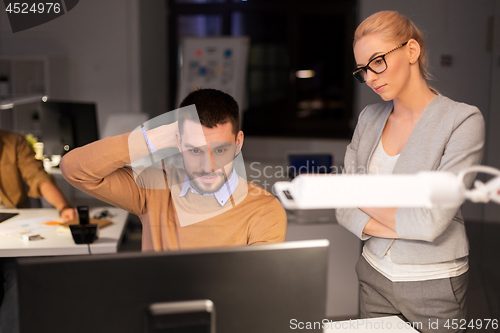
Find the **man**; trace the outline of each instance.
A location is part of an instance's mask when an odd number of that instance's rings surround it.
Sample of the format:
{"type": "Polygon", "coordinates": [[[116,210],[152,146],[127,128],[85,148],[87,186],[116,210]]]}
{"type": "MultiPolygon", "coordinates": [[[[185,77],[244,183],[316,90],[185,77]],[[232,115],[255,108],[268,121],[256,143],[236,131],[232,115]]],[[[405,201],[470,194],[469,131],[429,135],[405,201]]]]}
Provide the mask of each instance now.
{"type": "Polygon", "coordinates": [[[147,130],[143,128],[129,133],[104,139],[76,149],[65,155],[61,163],[61,170],[68,182],[85,192],[139,216],[143,225],[142,250],[155,251],[259,244],[285,241],[286,231],[286,213],[276,198],[255,184],[245,181],[235,170],[234,161],[242,158],[240,152],[245,135],[239,129],[239,116],[238,105],[232,97],[220,91],[212,89],[201,89],[189,94],[180,105],[178,121],[147,130]],[[176,146],[182,155],[183,169],[172,166],[163,152],[176,146]],[[131,164],[133,169],[127,168],[125,164],[131,164]]]}
{"type": "MultiPolygon", "coordinates": [[[[76,218],[76,213],[55,184],[52,177],[44,171],[42,162],[35,159],[35,154],[24,137],[14,133],[0,130],[0,208],[26,208],[28,203],[28,196],[37,198],[43,197],[58,210],[63,221],[68,221],[76,218]],[[28,185],[29,190],[27,193],[24,182],[28,185]]],[[[12,258],[0,258],[0,332],[17,332],[16,290],[15,264],[12,258]]]]}

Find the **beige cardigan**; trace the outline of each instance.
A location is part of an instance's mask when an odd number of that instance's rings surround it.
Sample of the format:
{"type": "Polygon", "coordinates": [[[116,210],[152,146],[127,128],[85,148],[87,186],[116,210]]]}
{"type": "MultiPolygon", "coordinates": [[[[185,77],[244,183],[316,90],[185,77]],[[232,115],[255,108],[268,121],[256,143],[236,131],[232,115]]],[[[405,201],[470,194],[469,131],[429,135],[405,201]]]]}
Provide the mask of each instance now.
{"type": "MultiPolygon", "coordinates": [[[[404,147],[393,170],[393,174],[414,174],[420,171],[444,171],[458,173],[470,166],[480,164],[484,147],[485,129],[483,116],[477,108],[466,104],[453,101],[442,95],[437,95],[426,108],[418,121],[404,147]]],[[[337,221],[361,239],[366,241],[366,245],[371,252],[381,258],[390,250],[391,260],[399,264],[427,264],[443,262],[467,256],[469,247],[460,206],[443,208],[415,208],[399,207],[396,213],[396,231],[399,239],[390,239],[364,235],[363,229],[371,217],[358,208],[336,209],[337,221]]],[[[366,173],[372,155],[381,137],[383,129],[393,108],[393,101],[367,106],[361,113],[351,142],[346,150],[344,173],[366,173]]],[[[464,178],[464,184],[469,188],[476,174],[471,173],[464,178]]]]}

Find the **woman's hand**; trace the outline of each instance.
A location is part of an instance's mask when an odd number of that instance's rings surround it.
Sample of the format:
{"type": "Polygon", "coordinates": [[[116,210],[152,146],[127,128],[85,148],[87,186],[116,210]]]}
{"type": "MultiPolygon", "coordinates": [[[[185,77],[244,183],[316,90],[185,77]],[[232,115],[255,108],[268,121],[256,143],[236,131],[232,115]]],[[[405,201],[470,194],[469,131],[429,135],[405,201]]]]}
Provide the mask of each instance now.
{"type": "Polygon", "coordinates": [[[364,207],[358,208],[386,227],[395,232],[396,228],[395,221],[395,216],[398,208],[384,208],[364,207]]]}
{"type": "Polygon", "coordinates": [[[365,226],[363,230],[363,233],[369,235],[377,237],[386,238],[393,238],[391,239],[399,238],[397,234],[394,230],[392,230],[373,218],[371,218],[365,226]]]}

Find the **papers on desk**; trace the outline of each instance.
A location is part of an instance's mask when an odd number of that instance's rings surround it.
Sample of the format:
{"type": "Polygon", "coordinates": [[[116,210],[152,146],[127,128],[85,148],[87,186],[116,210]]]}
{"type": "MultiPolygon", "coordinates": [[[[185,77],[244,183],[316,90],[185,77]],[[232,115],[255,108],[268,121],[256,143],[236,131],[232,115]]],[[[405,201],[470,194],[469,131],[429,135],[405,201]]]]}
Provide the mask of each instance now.
{"type": "Polygon", "coordinates": [[[0,224],[0,234],[8,236],[21,237],[28,234],[36,234],[44,231],[50,229],[54,228],[62,224],[62,221],[57,221],[52,218],[48,217],[39,217],[35,218],[25,219],[22,220],[6,221],[0,224]]]}

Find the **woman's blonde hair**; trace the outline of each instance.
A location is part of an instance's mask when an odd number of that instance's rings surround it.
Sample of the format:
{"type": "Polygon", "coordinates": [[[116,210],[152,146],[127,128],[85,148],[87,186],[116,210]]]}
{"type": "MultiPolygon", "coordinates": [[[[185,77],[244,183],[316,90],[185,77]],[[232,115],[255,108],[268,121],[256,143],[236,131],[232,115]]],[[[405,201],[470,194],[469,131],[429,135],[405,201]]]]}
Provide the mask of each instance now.
{"type": "Polygon", "coordinates": [[[433,78],[428,71],[428,59],[422,32],[409,19],[395,11],[380,11],[366,18],[356,29],[353,42],[353,47],[364,36],[372,34],[381,34],[386,41],[393,41],[398,45],[402,44],[411,39],[416,40],[420,46],[420,54],[418,61],[420,72],[422,76],[427,82],[433,78]]]}

